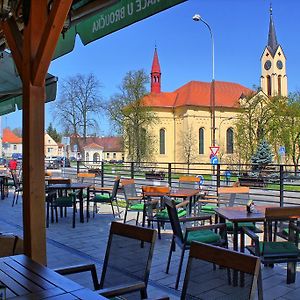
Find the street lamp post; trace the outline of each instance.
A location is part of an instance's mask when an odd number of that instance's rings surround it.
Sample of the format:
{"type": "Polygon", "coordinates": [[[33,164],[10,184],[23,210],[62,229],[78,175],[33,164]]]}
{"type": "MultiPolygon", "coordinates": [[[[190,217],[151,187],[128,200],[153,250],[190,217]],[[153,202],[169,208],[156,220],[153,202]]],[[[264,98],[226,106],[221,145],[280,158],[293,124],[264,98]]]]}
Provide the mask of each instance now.
{"type": "Polygon", "coordinates": [[[214,53],[214,40],[213,33],[210,26],[199,14],[195,14],[193,17],[194,22],[195,21],[201,21],[206,25],[209,30],[211,38],[212,48],[212,78],[210,96],[211,119],[211,136],[212,146],[216,146],[216,135],[215,116],[215,72],[214,53]]]}

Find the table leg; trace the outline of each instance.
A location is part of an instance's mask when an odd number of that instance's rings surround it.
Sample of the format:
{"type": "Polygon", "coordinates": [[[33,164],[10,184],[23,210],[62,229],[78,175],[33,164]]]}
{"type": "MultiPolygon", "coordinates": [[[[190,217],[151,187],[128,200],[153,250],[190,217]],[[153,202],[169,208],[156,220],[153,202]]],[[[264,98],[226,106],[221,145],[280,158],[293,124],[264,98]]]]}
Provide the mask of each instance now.
{"type": "Polygon", "coordinates": [[[89,203],[90,193],[90,189],[88,186],[87,191],[87,200],[86,215],[86,219],[88,223],[90,215],[89,210],[89,203]]]}
{"type": "MultiPolygon", "coordinates": [[[[238,222],[233,222],[233,249],[234,251],[238,251],[238,222]]],[[[233,273],[233,286],[237,286],[238,284],[238,271],[234,270],[233,273]]]]}
{"type": "Polygon", "coordinates": [[[83,189],[80,189],[79,196],[80,213],[80,222],[83,223],[84,223],[84,219],[83,204],[83,189]]]}
{"type": "Polygon", "coordinates": [[[1,189],[1,198],[3,201],[5,197],[4,196],[5,193],[4,188],[4,179],[2,178],[0,179],[1,189]]]}

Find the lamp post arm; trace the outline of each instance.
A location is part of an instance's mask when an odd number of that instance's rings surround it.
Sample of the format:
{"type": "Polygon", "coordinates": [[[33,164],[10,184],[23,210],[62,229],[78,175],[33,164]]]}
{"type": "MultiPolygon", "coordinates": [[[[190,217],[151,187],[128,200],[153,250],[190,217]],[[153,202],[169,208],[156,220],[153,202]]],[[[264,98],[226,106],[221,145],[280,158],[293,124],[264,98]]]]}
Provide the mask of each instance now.
{"type": "Polygon", "coordinates": [[[214,52],[214,39],[211,27],[210,26],[206,21],[201,18],[201,21],[206,25],[209,30],[210,36],[211,36],[212,48],[212,79],[214,82],[215,78],[215,73],[214,75],[215,71],[214,52]]]}

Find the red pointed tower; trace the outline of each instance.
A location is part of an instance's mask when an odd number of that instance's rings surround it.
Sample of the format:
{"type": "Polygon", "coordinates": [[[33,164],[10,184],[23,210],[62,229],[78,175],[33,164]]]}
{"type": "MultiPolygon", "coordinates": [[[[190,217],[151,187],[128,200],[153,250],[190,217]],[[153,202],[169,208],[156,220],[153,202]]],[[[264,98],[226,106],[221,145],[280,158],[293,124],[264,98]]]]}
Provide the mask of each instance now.
{"type": "Polygon", "coordinates": [[[155,46],[155,49],[152,66],[151,75],[151,93],[160,93],[161,91],[161,73],[159,61],[157,52],[157,48],[155,46]]]}

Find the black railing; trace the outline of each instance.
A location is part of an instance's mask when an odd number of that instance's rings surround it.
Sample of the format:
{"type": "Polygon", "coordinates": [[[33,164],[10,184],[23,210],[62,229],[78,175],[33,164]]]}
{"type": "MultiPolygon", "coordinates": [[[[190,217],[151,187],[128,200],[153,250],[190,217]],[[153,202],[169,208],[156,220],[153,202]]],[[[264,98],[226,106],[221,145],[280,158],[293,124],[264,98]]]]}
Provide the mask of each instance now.
{"type": "Polygon", "coordinates": [[[248,185],[250,188],[250,196],[254,201],[268,203],[274,203],[281,206],[289,204],[299,204],[300,180],[300,174],[294,172],[294,166],[290,165],[270,165],[266,167],[259,172],[253,173],[253,166],[244,164],[220,164],[214,167],[209,164],[191,164],[188,166],[183,163],[172,163],[168,162],[152,163],[144,163],[128,162],[112,164],[107,162],[78,161],[74,163],[71,168],[64,168],[64,175],[74,179],[76,178],[78,172],[92,172],[96,174],[96,184],[100,186],[108,185],[112,185],[116,174],[122,178],[134,178],[138,186],[147,185],[167,185],[175,187],[178,186],[178,180],[180,176],[193,175],[202,175],[204,179],[203,188],[213,194],[217,194],[217,187],[231,185],[238,180],[241,185],[248,185]]]}

